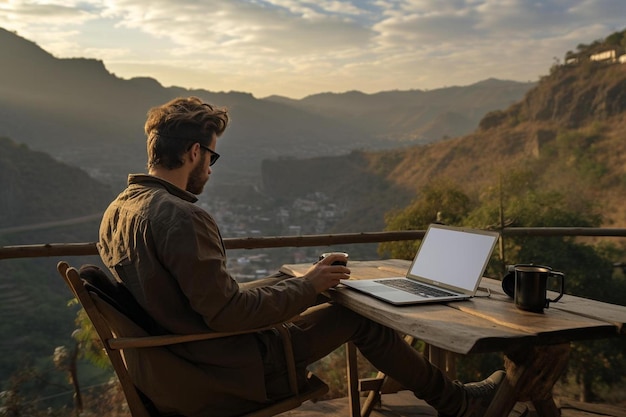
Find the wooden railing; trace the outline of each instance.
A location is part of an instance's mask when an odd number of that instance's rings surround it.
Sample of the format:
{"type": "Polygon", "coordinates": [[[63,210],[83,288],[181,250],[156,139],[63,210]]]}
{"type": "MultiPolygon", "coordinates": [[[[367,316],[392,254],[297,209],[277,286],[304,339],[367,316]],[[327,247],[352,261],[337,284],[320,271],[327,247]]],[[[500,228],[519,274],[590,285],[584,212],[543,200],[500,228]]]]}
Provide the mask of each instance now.
{"type": "MultiPolygon", "coordinates": [[[[425,230],[411,230],[405,231],[370,232],[320,235],[233,238],[225,238],[224,242],[227,249],[253,249],[287,247],[298,247],[329,246],[343,244],[379,243],[393,241],[419,240],[424,236],[425,230]]],[[[56,243],[9,246],[0,247],[0,259],[64,256],[78,256],[97,255],[96,242],[87,243],[56,243]]],[[[595,228],[573,227],[506,227],[499,230],[503,237],[512,236],[528,236],[547,237],[562,236],[585,237],[626,237],[626,228],[595,228]]]]}

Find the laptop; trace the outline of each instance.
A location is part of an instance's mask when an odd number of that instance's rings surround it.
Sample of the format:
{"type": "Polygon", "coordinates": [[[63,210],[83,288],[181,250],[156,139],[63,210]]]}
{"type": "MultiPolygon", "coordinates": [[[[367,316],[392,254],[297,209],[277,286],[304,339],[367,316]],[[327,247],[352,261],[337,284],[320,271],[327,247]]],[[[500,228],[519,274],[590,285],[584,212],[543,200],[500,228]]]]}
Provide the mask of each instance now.
{"type": "Polygon", "coordinates": [[[399,305],[444,302],[469,299],[475,295],[484,272],[499,237],[499,232],[454,227],[436,224],[431,224],[427,231],[408,271],[404,277],[395,277],[360,280],[340,280],[347,287],[357,290],[392,304],[399,305]]]}

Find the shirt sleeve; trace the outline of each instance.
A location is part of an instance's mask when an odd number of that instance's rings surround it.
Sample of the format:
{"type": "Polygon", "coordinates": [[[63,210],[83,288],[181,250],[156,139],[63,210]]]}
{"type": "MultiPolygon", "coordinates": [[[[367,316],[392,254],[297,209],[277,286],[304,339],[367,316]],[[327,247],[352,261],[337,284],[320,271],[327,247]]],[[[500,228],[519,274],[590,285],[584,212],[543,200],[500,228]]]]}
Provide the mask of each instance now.
{"type": "Polygon", "coordinates": [[[234,331],[251,329],[288,320],[315,303],[317,295],[312,284],[300,278],[290,278],[270,286],[246,289],[240,288],[236,280],[231,277],[226,267],[226,255],[219,229],[211,216],[200,208],[170,224],[162,244],[162,258],[188,300],[192,309],[201,315],[207,326],[216,331],[234,331]]]}

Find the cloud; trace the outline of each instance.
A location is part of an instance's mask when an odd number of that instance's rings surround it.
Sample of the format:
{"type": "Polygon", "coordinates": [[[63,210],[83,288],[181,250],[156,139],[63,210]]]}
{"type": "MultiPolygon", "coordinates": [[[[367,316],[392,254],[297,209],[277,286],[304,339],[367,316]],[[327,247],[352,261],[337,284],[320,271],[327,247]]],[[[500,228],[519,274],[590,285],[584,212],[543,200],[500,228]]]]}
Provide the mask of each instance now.
{"type": "MultiPolygon", "coordinates": [[[[148,3],[131,0],[110,1],[105,15],[115,17],[120,20],[119,25],[140,30],[161,39],[170,39],[179,49],[177,54],[196,54],[203,53],[225,55],[238,54],[242,55],[275,53],[292,56],[365,46],[372,33],[370,28],[364,27],[349,18],[333,14],[327,14],[320,6],[308,7],[303,3],[284,0],[271,2],[255,2],[238,0],[224,1],[203,1],[181,0],[174,2],[167,0],[153,0],[148,3]]],[[[332,9],[337,9],[333,2],[321,3],[332,9]]]]}
{"type": "Polygon", "coordinates": [[[40,43],[40,45],[44,45],[48,52],[55,53],[60,57],[66,57],[69,51],[74,51],[78,55],[84,50],[76,39],[81,36],[81,27],[98,18],[98,10],[87,2],[83,2],[83,7],[78,7],[78,2],[71,1],[37,2],[22,0],[12,0],[14,1],[0,3],[0,22],[6,22],[5,28],[16,31],[22,36],[40,43]]]}
{"type": "Polygon", "coordinates": [[[261,95],[277,93],[296,96],[323,91],[357,90],[372,92],[388,89],[431,88],[447,85],[464,85],[490,77],[532,81],[547,72],[555,57],[560,57],[580,43],[589,43],[623,28],[626,5],[624,0],[437,0],[213,0],[94,0],[80,1],[58,0],[38,1],[16,0],[9,3],[0,3],[0,21],[10,22],[4,27],[32,40],[57,56],[82,56],[101,59],[118,74],[154,76],[166,85],[195,86],[209,89],[249,91],[261,95]]]}
{"type": "Polygon", "coordinates": [[[422,42],[451,43],[470,46],[475,42],[494,42],[498,43],[512,39],[555,39],[582,26],[599,24],[608,25],[619,23],[623,26],[626,13],[626,3],[621,0],[485,0],[439,0],[434,8],[432,2],[425,0],[406,0],[395,4],[384,12],[385,18],[374,27],[382,37],[392,43],[401,43],[405,46],[412,42],[422,42]]]}
{"type": "Polygon", "coordinates": [[[22,0],[12,0],[14,1],[0,3],[0,21],[6,22],[13,28],[20,28],[23,32],[43,30],[46,26],[51,30],[57,33],[66,33],[62,26],[80,26],[92,20],[97,18],[97,10],[93,10],[86,1],[83,8],[77,6],[77,2],[68,1],[48,2],[41,3],[22,0]]]}

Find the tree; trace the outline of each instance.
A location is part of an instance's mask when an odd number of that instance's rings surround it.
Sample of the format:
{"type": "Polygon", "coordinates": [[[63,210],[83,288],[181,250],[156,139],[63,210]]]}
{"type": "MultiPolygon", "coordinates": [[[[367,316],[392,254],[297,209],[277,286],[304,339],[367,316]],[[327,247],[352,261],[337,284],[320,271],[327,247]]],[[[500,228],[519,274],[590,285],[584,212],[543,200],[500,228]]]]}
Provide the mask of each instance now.
{"type": "Polygon", "coordinates": [[[78,379],[77,366],[78,348],[78,344],[75,344],[71,350],[64,346],[59,346],[55,348],[53,355],[53,361],[55,366],[61,371],[66,373],[69,382],[74,389],[75,413],[78,417],[83,408],[83,401],[80,386],[78,379]]]}
{"type": "MultiPolygon", "coordinates": [[[[437,180],[423,188],[418,198],[413,201],[409,206],[404,209],[389,213],[385,218],[386,225],[385,230],[424,230],[430,224],[435,222],[452,225],[459,225],[472,207],[471,199],[462,191],[460,187],[449,180],[437,180]]],[[[420,241],[384,242],[379,245],[379,253],[400,259],[412,259],[419,245],[420,241]]]]}
{"type": "MultiPolygon", "coordinates": [[[[448,224],[497,229],[503,226],[530,227],[596,227],[602,225],[602,217],[582,195],[572,196],[544,188],[532,163],[528,163],[526,169],[512,169],[503,174],[497,183],[485,188],[479,192],[478,202],[474,203],[451,181],[437,182],[424,188],[419,199],[415,200],[409,207],[389,214],[386,219],[388,230],[426,229],[427,225],[439,219],[448,224]]],[[[489,266],[488,275],[493,276],[504,272],[503,266],[507,264],[530,263],[550,266],[565,273],[566,293],[613,303],[623,303],[626,298],[626,284],[623,278],[616,277],[612,260],[624,253],[610,243],[594,244],[581,238],[563,237],[501,236],[503,251],[495,254],[489,266]]],[[[621,338],[613,340],[573,343],[569,366],[566,374],[572,376],[579,386],[581,400],[590,400],[596,398],[600,388],[621,381],[626,370],[625,343],[621,338]]],[[[463,379],[475,379],[489,369],[493,369],[495,355],[478,355],[464,358],[459,362],[459,371],[463,379]]],[[[380,245],[379,253],[383,251],[394,257],[409,259],[414,256],[419,243],[391,242],[380,245]]]]}
{"type": "Polygon", "coordinates": [[[605,42],[606,46],[622,46],[625,38],[626,38],[626,31],[622,31],[620,32],[615,32],[606,37],[605,42]]]}

